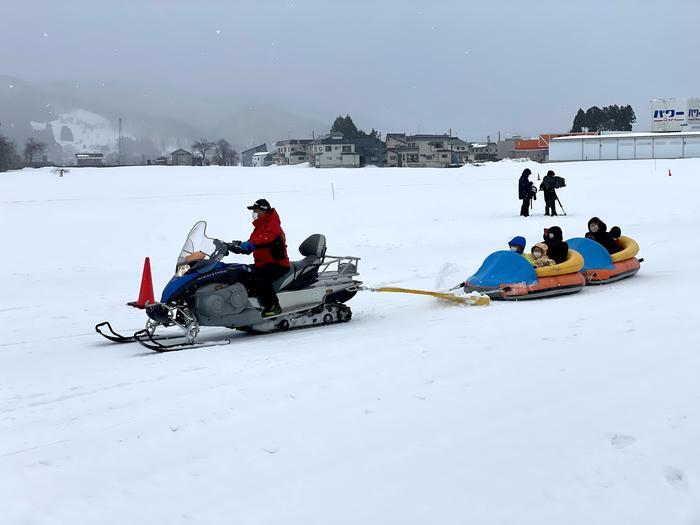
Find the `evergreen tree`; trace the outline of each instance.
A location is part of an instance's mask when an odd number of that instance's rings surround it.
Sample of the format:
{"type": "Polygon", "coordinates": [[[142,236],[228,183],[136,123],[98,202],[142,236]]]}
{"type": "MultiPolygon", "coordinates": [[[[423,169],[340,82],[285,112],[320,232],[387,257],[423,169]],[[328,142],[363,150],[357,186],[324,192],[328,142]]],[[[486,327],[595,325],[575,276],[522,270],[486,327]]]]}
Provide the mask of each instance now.
{"type": "Polygon", "coordinates": [[[636,121],[636,117],[633,109],[630,105],[624,106],[613,105],[601,108],[595,106],[590,107],[584,114],[583,109],[579,109],[574,119],[571,132],[581,132],[585,127],[590,131],[632,131],[632,126],[636,121]]]}
{"type": "Polygon", "coordinates": [[[346,117],[339,116],[336,118],[331,128],[331,133],[338,132],[342,133],[344,138],[351,139],[374,137],[375,138],[379,135],[373,128],[370,134],[358,129],[349,115],[344,116],[346,117]]]}
{"type": "Polygon", "coordinates": [[[586,116],[585,112],[580,108],[577,113],[574,119],[572,127],[571,132],[582,132],[583,128],[587,127],[586,116]]]}

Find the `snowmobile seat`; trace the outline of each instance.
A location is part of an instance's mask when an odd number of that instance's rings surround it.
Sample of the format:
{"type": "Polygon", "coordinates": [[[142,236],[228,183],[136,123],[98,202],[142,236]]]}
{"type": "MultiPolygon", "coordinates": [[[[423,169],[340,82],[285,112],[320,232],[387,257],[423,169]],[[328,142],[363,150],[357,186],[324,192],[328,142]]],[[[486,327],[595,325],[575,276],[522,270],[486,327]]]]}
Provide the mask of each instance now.
{"type": "Polygon", "coordinates": [[[289,272],[277,280],[273,286],[276,291],[285,290],[297,290],[305,287],[311,284],[317,280],[318,276],[319,267],[322,263],[326,252],[326,239],[324,235],[320,234],[315,234],[308,237],[299,247],[299,252],[305,258],[295,261],[291,261],[289,272]]]}

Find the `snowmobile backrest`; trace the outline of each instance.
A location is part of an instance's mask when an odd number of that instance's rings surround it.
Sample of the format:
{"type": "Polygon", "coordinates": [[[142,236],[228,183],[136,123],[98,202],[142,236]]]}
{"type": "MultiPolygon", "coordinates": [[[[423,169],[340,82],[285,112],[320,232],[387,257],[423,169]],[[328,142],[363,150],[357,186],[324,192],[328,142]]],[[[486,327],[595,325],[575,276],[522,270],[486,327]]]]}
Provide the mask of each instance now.
{"type": "Polygon", "coordinates": [[[313,256],[321,260],[325,256],[326,248],[326,239],[324,235],[320,234],[313,234],[303,241],[299,247],[299,252],[306,257],[313,256]]]}

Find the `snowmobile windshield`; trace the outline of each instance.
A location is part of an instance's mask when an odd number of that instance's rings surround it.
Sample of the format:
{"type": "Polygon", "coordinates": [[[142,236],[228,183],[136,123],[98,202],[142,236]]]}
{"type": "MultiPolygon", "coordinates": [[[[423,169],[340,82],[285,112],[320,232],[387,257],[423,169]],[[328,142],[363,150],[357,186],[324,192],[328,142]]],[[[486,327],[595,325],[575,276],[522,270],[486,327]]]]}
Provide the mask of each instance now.
{"type": "Polygon", "coordinates": [[[188,235],[178,258],[176,266],[177,267],[187,262],[187,257],[197,252],[201,252],[209,256],[214,252],[215,246],[212,238],[209,238],[206,234],[206,229],[207,223],[204,221],[199,221],[193,226],[188,235]]]}

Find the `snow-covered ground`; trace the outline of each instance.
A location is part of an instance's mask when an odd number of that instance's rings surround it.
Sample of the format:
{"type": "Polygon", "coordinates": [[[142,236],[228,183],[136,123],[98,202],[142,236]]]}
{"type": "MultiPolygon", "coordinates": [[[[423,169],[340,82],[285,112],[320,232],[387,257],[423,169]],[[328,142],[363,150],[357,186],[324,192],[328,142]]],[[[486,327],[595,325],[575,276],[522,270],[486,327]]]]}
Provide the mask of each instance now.
{"type": "MultiPolygon", "coordinates": [[[[74,169],[62,179],[44,170],[0,174],[0,217],[3,227],[3,270],[0,276],[0,499],[3,524],[82,524],[225,523],[248,524],[700,524],[700,392],[695,279],[700,249],[696,240],[699,221],[700,160],[551,164],[505,162],[453,170],[405,169],[318,170],[301,168],[144,168],[74,169]],[[208,219],[210,234],[225,239],[245,239],[251,228],[247,203],[266,196],[281,213],[292,253],[307,234],[326,233],[331,254],[361,256],[361,277],[367,283],[432,289],[452,286],[474,272],[484,257],[518,234],[538,242],[544,227],[559,223],[567,238],[584,234],[588,218],[597,215],[639,241],[644,262],[638,277],[571,296],[518,303],[495,303],[485,308],[448,306],[424,297],[363,292],[349,303],[356,315],[348,324],[259,337],[234,333],[231,345],[165,354],[153,354],[137,345],[113,345],[93,333],[95,323],[106,319],[125,331],[141,328],[145,315],[123,304],[136,298],[144,256],[151,256],[157,293],[170,276],[184,237],[195,220],[208,219]],[[551,167],[569,183],[559,194],[568,214],[551,221],[537,200],[535,217],[518,218],[517,178],[525,166],[542,175],[551,167]]],[[[204,335],[229,335],[227,330],[204,329],[204,335]]]]}

